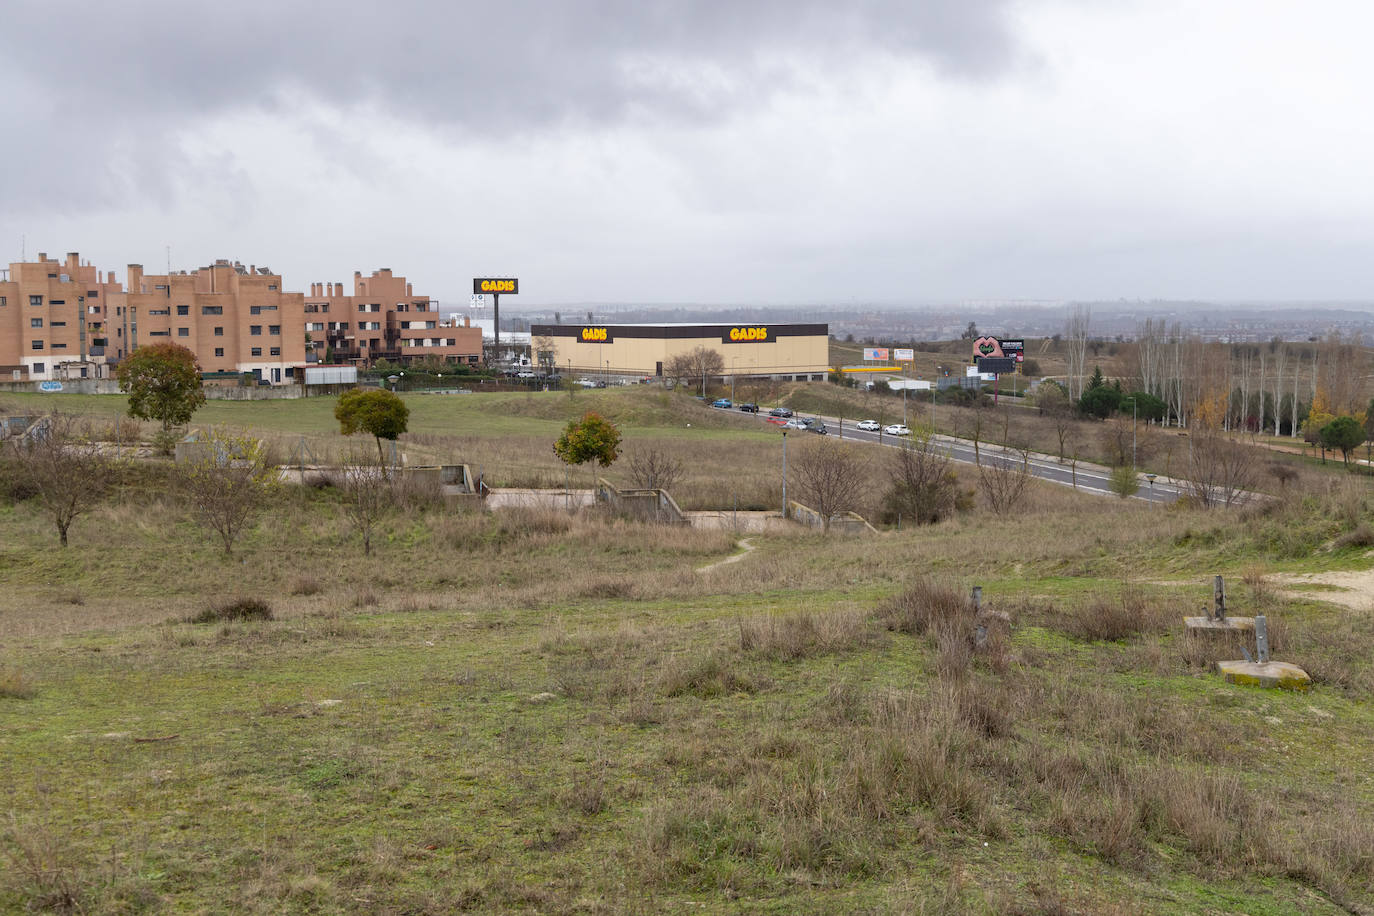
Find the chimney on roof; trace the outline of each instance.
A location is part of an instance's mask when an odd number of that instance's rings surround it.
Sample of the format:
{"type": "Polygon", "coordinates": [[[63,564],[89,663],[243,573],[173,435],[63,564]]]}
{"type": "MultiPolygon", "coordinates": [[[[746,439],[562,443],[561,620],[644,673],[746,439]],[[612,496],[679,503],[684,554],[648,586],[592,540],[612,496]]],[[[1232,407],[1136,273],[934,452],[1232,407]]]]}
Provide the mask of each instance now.
{"type": "Polygon", "coordinates": [[[43,252],[38,252],[38,258],[39,262],[43,262],[47,260],[47,255],[43,252]]]}

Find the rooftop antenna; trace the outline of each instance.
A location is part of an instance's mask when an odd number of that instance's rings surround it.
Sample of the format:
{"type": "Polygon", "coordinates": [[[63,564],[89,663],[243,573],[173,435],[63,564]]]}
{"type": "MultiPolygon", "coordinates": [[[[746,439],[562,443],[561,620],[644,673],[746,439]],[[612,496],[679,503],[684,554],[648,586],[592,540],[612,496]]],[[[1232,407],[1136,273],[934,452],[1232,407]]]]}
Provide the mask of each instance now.
{"type": "Polygon", "coordinates": [[[170,278],[172,272],[171,268],[170,251],[170,245],[166,245],[167,265],[167,273],[170,278]]]}

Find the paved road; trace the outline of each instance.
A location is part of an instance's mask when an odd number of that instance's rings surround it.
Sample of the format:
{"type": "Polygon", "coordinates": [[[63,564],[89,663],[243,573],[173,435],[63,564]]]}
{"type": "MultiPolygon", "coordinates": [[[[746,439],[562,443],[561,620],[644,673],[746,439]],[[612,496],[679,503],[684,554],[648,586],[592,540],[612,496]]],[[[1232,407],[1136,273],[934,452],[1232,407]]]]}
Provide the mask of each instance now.
{"type": "MultiPolygon", "coordinates": [[[[1028,457],[1031,473],[1038,478],[1099,495],[1116,497],[1110,488],[1110,468],[1081,461],[1075,467],[1067,463],[1060,464],[1055,456],[1031,452],[1028,457]]],[[[974,444],[970,441],[938,434],[936,441],[940,451],[956,461],[973,464],[1002,459],[1020,462],[1023,456],[1015,450],[1003,450],[1000,446],[980,444],[975,455],[974,444]]],[[[1182,496],[1182,482],[1159,476],[1151,487],[1141,474],[1141,489],[1133,498],[1156,503],[1170,503],[1182,496]]],[[[901,447],[907,440],[879,433],[858,430],[852,420],[844,422],[842,439],[892,447],[901,447]]],[[[840,421],[836,418],[822,417],[832,436],[841,435],[840,421]]],[[[792,435],[803,436],[814,435],[805,430],[788,430],[792,435]]],[[[766,421],[767,413],[760,413],[759,417],[766,421]]]]}

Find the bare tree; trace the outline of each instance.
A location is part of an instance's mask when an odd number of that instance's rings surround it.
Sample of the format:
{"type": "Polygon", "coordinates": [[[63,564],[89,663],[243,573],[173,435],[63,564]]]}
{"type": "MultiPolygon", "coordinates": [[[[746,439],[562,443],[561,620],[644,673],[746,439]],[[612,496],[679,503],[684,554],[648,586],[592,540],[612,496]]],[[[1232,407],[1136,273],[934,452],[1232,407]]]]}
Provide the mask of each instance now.
{"type": "Polygon", "coordinates": [[[205,441],[206,447],[200,456],[184,464],[180,474],[180,488],[194,515],[221,538],[226,555],[231,555],[233,545],[277,484],[276,469],[268,464],[265,446],[261,440],[213,431],[205,441]]]}
{"type": "Polygon", "coordinates": [[[1247,501],[1258,477],[1259,465],[1256,449],[1228,440],[1214,427],[1198,425],[1190,434],[1187,471],[1184,483],[1186,491],[1202,507],[1209,508],[1238,506],[1247,501]]]}
{"type": "Polygon", "coordinates": [[[1070,400],[1077,401],[1083,393],[1087,343],[1090,334],[1091,310],[1089,306],[1077,305],[1072,307],[1067,318],[1065,336],[1068,348],[1066,353],[1068,390],[1070,400]]]}
{"type": "Polygon", "coordinates": [[[851,446],[821,438],[802,447],[792,465],[794,485],[803,502],[818,512],[822,518],[823,529],[827,534],[833,516],[852,511],[859,506],[866,488],[867,460],[862,450],[851,446]]]}
{"type": "Polygon", "coordinates": [[[540,335],[531,338],[531,355],[533,363],[543,372],[547,374],[553,373],[556,368],[554,362],[556,350],[554,337],[547,335],[540,335]]]}
{"type": "Polygon", "coordinates": [[[703,398],[707,379],[712,376],[718,376],[723,373],[724,361],[720,353],[714,349],[703,346],[699,346],[689,351],[674,355],[665,362],[664,374],[675,379],[680,383],[685,384],[690,380],[699,378],[703,398]]]}
{"type": "Polygon", "coordinates": [[[13,439],[14,456],[17,460],[18,474],[53,521],[62,547],[68,546],[68,532],[75,518],[91,511],[104,500],[113,483],[114,466],[93,440],[89,426],[71,415],[54,412],[39,420],[24,436],[13,439]]]}
{"type": "Polygon", "coordinates": [[[980,489],[991,509],[999,515],[1008,513],[1020,503],[1031,477],[1027,453],[1022,453],[1020,461],[1001,456],[995,456],[979,466],[980,489]]]}
{"type": "Polygon", "coordinates": [[[394,477],[389,468],[364,451],[345,464],[341,473],[341,483],[344,496],[344,512],[350,523],[362,538],[365,556],[370,555],[373,530],[385,514],[396,506],[397,500],[394,477]]]}
{"type": "Polygon", "coordinates": [[[1063,464],[1066,454],[1066,445],[1073,432],[1077,427],[1074,408],[1064,388],[1053,382],[1041,383],[1036,395],[1036,403],[1049,419],[1053,425],[1058,445],[1058,462],[1063,464]]]}
{"type": "Polygon", "coordinates": [[[909,446],[893,450],[887,468],[890,484],[884,503],[883,520],[890,523],[906,519],[917,524],[934,524],[950,516],[957,508],[961,508],[963,498],[959,491],[958,479],[950,466],[950,458],[938,450],[932,436],[918,436],[909,446]]]}
{"type": "Polygon", "coordinates": [[[629,456],[629,469],[636,488],[671,490],[682,477],[684,472],[683,462],[663,449],[651,447],[635,449],[629,456]]]}

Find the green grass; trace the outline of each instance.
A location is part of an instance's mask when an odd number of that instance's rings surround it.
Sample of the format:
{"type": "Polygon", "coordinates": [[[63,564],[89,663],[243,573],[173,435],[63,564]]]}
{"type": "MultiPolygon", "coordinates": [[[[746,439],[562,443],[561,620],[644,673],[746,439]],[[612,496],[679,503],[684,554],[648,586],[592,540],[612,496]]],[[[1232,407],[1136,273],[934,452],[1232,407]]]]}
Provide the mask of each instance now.
{"type": "MultiPolygon", "coordinates": [[[[383,520],[373,557],[363,558],[334,490],[287,490],[227,559],[162,485],[154,464],[97,513],[78,520],[66,551],[30,501],[0,507],[0,721],[0,910],[332,912],[631,912],[692,909],[710,912],[1334,913],[1374,911],[1374,784],[1360,777],[1374,753],[1374,616],[1286,596],[1263,581],[1273,571],[1355,567],[1356,552],[1331,548],[1299,560],[1273,548],[1260,529],[1280,525],[1349,528],[1318,495],[1263,516],[1147,509],[1055,490],[1035,495],[1013,523],[980,510],[935,527],[846,541],[805,534],[757,536],[748,557],[702,575],[694,570],[738,549],[730,533],[666,530],[596,516],[480,515],[419,508],[383,520]],[[1188,662],[1177,617],[1210,599],[1210,574],[1227,574],[1234,606],[1261,606],[1274,622],[1277,656],[1308,666],[1317,682],[1308,695],[1236,688],[1188,662]],[[917,635],[890,628],[879,607],[931,574],[961,595],[982,583],[986,606],[1012,619],[1004,640],[970,652],[958,621],[917,635]],[[273,620],[182,622],[229,597],[270,602],[273,620]],[[1127,596],[1142,609],[1104,639],[1081,627],[1082,614],[1127,596]]],[[[775,470],[772,437],[677,395],[632,390],[564,395],[412,399],[431,449],[489,447],[490,460],[547,447],[566,417],[595,405],[622,418],[629,441],[690,448],[689,490],[707,499],[731,473],[763,491],[775,470]]],[[[325,403],[211,404],[243,427],[337,438],[325,403]]]]}

